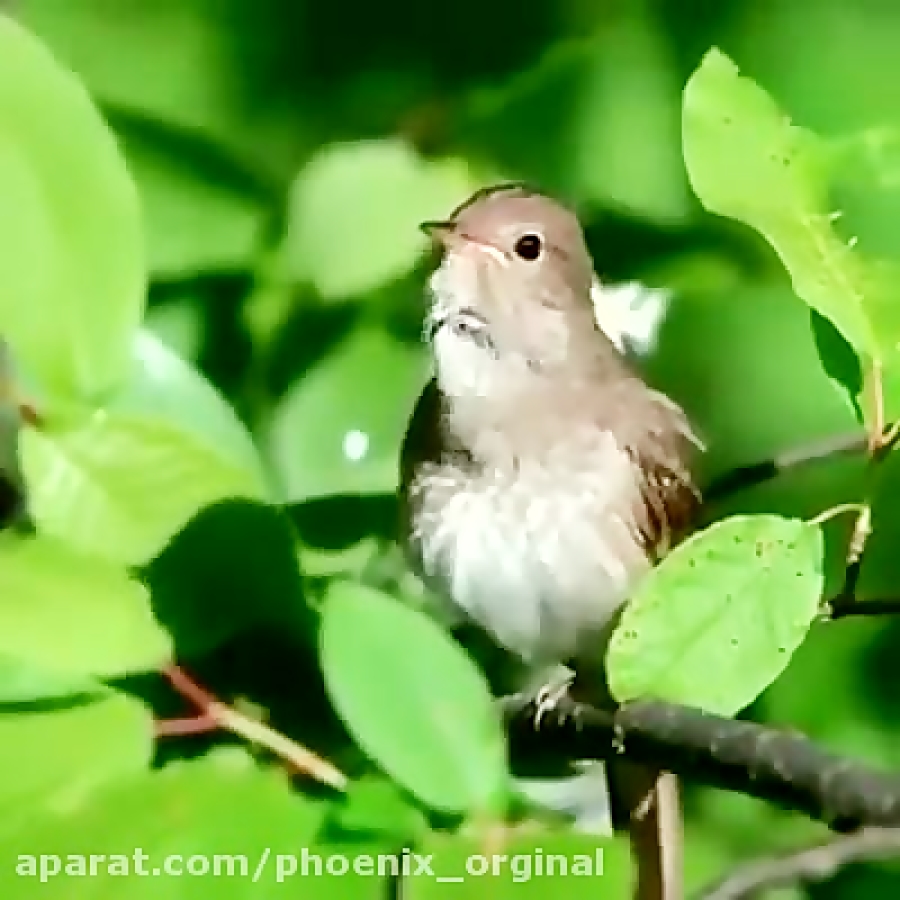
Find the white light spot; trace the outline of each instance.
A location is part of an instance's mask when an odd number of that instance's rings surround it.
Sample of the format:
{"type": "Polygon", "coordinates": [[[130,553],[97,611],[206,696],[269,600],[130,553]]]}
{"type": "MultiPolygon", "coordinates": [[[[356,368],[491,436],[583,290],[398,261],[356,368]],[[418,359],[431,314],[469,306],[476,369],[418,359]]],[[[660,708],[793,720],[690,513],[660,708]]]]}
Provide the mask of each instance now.
{"type": "Polygon", "coordinates": [[[357,429],[352,429],[345,434],[343,442],[343,451],[346,458],[354,462],[359,461],[366,455],[369,445],[369,436],[365,433],[357,429]]]}

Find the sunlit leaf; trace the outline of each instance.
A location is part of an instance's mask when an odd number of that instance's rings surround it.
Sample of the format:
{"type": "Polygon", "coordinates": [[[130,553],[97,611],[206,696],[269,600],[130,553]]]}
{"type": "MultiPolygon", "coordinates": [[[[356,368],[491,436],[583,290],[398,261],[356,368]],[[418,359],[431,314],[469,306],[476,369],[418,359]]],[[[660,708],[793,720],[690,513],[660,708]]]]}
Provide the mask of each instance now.
{"type": "Polygon", "coordinates": [[[292,503],[332,494],[387,493],[394,491],[398,482],[400,445],[418,393],[426,380],[427,362],[424,348],[401,343],[382,329],[362,326],[292,386],[276,408],[268,432],[267,447],[286,499],[292,503]]]}
{"type": "Polygon", "coordinates": [[[194,363],[198,359],[204,344],[206,324],[200,299],[189,295],[180,295],[172,299],[149,308],[144,321],[145,328],[158,338],[160,342],[184,360],[194,363]]]}
{"type": "Polygon", "coordinates": [[[745,222],[766,236],[790,273],[797,294],[835,325],[856,351],[878,357],[894,350],[898,333],[884,334],[872,326],[893,290],[884,274],[863,261],[834,231],[827,199],[827,176],[824,150],[814,135],[790,123],[771,98],[751,80],[740,75],[736,66],[719,51],[711,51],[686,85],[684,100],[684,153],[692,186],[708,210],[745,222]]]}
{"type": "Polygon", "coordinates": [[[505,750],[501,724],[486,681],[461,648],[431,619],[374,590],[347,582],[333,584],[324,602],[321,642],[326,688],[336,710],[363,750],[398,782],[430,806],[447,811],[485,811],[501,801],[506,782],[505,750]]]}
{"type": "MultiPolygon", "coordinates": [[[[198,898],[210,896],[210,883],[217,898],[239,900],[282,894],[292,883],[286,876],[281,856],[292,859],[312,843],[322,817],[321,805],[292,791],[284,772],[262,769],[243,751],[225,750],[195,761],[174,763],[160,771],[138,775],[97,792],[76,807],[45,815],[0,840],[3,855],[14,863],[21,860],[20,854],[58,854],[65,862],[80,854],[86,860],[101,847],[106,854],[121,853],[119,873],[107,867],[117,858],[107,855],[95,876],[79,878],[60,874],[57,884],[77,883],[80,897],[90,900],[121,898],[198,898]],[[122,859],[128,861],[130,878],[121,877],[122,859]]],[[[43,896],[49,886],[37,877],[18,876],[12,863],[0,872],[0,889],[6,897],[26,898],[43,896]]]]}
{"type": "Polygon", "coordinates": [[[53,710],[0,712],[0,804],[5,813],[0,818],[0,834],[11,832],[18,823],[51,807],[62,808],[82,801],[85,795],[102,783],[139,773],[149,766],[153,751],[152,713],[140,702],[123,694],[109,693],[103,698],[91,702],[53,710]]]}
{"type": "Polygon", "coordinates": [[[104,676],[155,669],[168,660],[171,651],[170,640],[153,618],[148,591],[117,565],[78,553],[65,544],[48,538],[7,535],[0,538],[0,654],[47,667],[51,672],[104,676]]]}
{"type": "Polygon", "coordinates": [[[381,776],[367,776],[353,781],[348,790],[346,800],[335,811],[334,820],[337,826],[357,840],[364,837],[398,846],[408,846],[427,831],[427,819],[422,810],[414,804],[409,795],[402,793],[395,783],[381,776]]]}
{"type": "Polygon", "coordinates": [[[0,212],[0,334],[8,339],[23,367],[46,388],[59,394],[96,398],[118,385],[128,372],[130,341],[143,313],[145,282],[139,212],[136,191],[114,140],[81,85],[68,72],[56,64],[44,47],[6,16],[0,15],[0,212]]]}
{"type": "Polygon", "coordinates": [[[782,672],[818,614],[823,588],[823,540],[820,526],[767,514],[727,518],[696,534],[672,551],[662,563],[648,574],[625,609],[609,646],[607,660],[611,691],[618,701],[649,697],[695,706],[718,714],[733,715],[753,701],[782,672]]]}
{"type": "Polygon", "coordinates": [[[263,473],[251,439],[228,404],[202,376],[146,332],[136,340],[134,369],[130,381],[108,404],[85,419],[22,433],[23,467],[30,493],[31,512],[42,530],[95,553],[127,563],[144,563],[158,553],[198,510],[214,502],[231,497],[259,498],[266,495],[263,473]]]}
{"type": "Polygon", "coordinates": [[[292,190],[286,237],[282,250],[284,266],[294,278],[312,283],[325,299],[337,300],[361,294],[409,273],[427,246],[427,240],[418,227],[423,220],[444,218],[472,192],[466,165],[459,160],[425,161],[406,144],[395,139],[328,146],[317,154],[301,171],[292,190]]]}
{"type": "Polygon", "coordinates": [[[102,692],[103,688],[100,682],[93,678],[80,673],[62,671],[51,665],[39,665],[5,653],[0,655],[0,704],[27,704],[37,700],[58,699],[77,695],[88,696],[102,692]]]}

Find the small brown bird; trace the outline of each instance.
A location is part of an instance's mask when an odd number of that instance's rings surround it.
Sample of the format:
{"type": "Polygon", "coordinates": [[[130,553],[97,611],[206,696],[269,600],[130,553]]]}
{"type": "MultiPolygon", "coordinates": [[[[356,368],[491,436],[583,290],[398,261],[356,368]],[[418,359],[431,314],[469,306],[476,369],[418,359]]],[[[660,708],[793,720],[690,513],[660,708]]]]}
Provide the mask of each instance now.
{"type": "MultiPolygon", "coordinates": [[[[445,221],[422,225],[442,249],[442,261],[430,280],[431,304],[425,326],[436,369],[414,412],[401,455],[401,504],[406,549],[416,571],[461,619],[474,624],[536,672],[569,663],[580,675],[599,671],[614,617],[639,580],[686,528],[699,500],[687,466],[691,447],[697,442],[680,407],[642,381],[598,323],[603,296],[575,214],[549,198],[514,184],[477,192],[445,221]]],[[[662,840],[658,829],[665,819],[678,823],[677,794],[672,776],[644,776],[632,832],[639,862],[638,897],[680,897],[679,833],[662,840]],[[658,860],[643,862],[650,832],[658,860]]]]}

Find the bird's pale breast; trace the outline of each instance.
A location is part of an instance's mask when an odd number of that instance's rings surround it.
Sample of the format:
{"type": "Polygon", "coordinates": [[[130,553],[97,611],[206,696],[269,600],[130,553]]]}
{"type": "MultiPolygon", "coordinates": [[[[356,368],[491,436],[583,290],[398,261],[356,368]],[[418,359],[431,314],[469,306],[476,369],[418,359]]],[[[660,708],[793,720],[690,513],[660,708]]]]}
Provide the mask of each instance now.
{"type": "Polygon", "coordinates": [[[581,433],[571,433],[539,461],[520,458],[474,470],[451,461],[434,461],[421,466],[409,491],[414,512],[410,545],[416,566],[431,588],[527,663],[540,665],[601,654],[603,630],[630,592],[636,579],[650,567],[634,516],[640,505],[640,474],[631,456],[621,449],[610,432],[586,427],[581,433]]]}

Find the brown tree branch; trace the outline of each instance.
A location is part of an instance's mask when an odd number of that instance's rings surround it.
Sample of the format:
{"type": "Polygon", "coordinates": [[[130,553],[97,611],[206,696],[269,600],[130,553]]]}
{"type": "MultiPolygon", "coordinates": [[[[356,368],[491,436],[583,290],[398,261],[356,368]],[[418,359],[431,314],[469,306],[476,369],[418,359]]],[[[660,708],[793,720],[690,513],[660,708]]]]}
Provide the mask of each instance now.
{"type": "Polygon", "coordinates": [[[572,760],[607,759],[619,756],[680,775],[703,784],[736,791],[804,813],[838,831],[851,831],[866,825],[900,826],[900,775],[875,771],[855,761],[834,755],[799,733],[790,733],[762,725],[712,715],[695,709],[658,701],[634,701],[611,713],[564,696],[558,698],[551,710],[544,705],[536,728],[534,699],[524,694],[504,698],[503,706],[513,748],[550,753],[572,760]]]}
{"type": "Polygon", "coordinates": [[[838,837],[824,844],[815,845],[786,855],[758,859],[743,865],[717,883],[700,891],[696,896],[698,900],[749,900],[764,890],[825,881],[831,878],[842,868],[852,863],[879,861],[900,856],[900,828],[865,828],[855,833],[838,837]]]}

